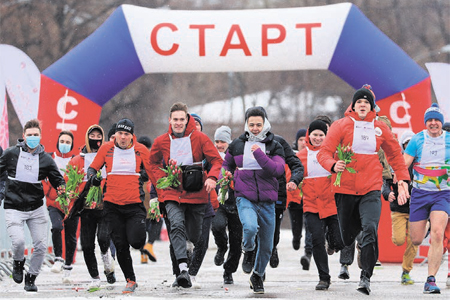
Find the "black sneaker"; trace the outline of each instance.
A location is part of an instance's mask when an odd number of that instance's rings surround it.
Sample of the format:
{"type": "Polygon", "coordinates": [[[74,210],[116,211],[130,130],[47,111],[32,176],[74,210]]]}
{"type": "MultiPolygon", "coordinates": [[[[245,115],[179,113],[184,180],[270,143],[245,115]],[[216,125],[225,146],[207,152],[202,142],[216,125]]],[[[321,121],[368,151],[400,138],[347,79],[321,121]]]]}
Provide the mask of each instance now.
{"type": "Polygon", "coordinates": [[[233,281],[232,273],[229,273],[225,271],[223,275],[224,280],[224,284],[234,284],[234,279],[233,281]]]}
{"type": "Polygon", "coordinates": [[[14,260],[13,265],[13,269],[12,276],[14,281],[19,284],[23,282],[23,277],[24,277],[23,273],[25,261],[25,257],[22,261],[18,261],[14,260]]]}
{"type": "Polygon", "coordinates": [[[186,271],[182,271],[180,275],[177,276],[176,280],[178,284],[178,286],[180,286],[184,288],[188,288],[192,287],[192,285],[188,271],[184,270],[186,271]]]}
{"type": "Polygon", "coordinates": [[[249,283],[250,281],[250,288],[253,289],[253,293],[256,294],[264,294],[264,288],[263,281],[262,277],[258,276],[257,274],[253,273],[250,278],[249,283]]]}
{"type": "Polygon", "coordinates": [[[307,254],[306,254],[301,257],[300,262],[303,268],[303,270],[309,270],[310,266],[310,264],[311,256],[307,254]]]}
{"type": "Polygon", "coordinates": [[[256,249],[252,251],[245,251],[244,253],[244,257],[242,263],[242,268],[244,272],[244,273],[249,274],[252,272],[254,264],[255,258],[256,249]]]}
{"type": "Polygon", "coordinates": [[[271,255],[270,260],[270,266],[273,268],[277,268],[279,264],[279,259],[278,255],[277,248],[274,248],[271,255]]]}
{"type": "Polygon", "coordinates": [[[340,272],[338,276],[338,278],[345,280],[349,279],[350,278],[348,268],[348,266],[344,264],[342,264],[341,267],[340,272]]]}
{"type": "Polygon", "coordinates": [[[363,294],[368,295],[369,295],[371,291],[370,288],[370,280],[369,278],[365,276],[361,276],[361,277],[357,290],[358,291],[363,294]]]}
{"type": "Polygon", "coordinates": [[[218,248],[217,252],[214,258],[214,262],[216,266],[219,266],[223,264],[224,262],[224,257],[227,250],[228,249],[222,249],[218,248]]]}
{"type": "Polygon", "coordinates": [[[316,285],[315,290],[328,290],[328,289],[330,285],[330,281],[320,280],[318,284],[316,285]]]}
{"type": "Polygon", "coordinates": [[[107,280],[108,283],[110,284],[114,284],[116,281],[115,273],[114,271],[109,273],[108,274],[105,270],[104,274],[105,273],[107,280]]]}
{"type": "Polygon", "coordinates": [[[37,286],[35,284],[35,280],[37,276],[36,275],[32,275],[28,273],[25,276],[25,283],[24,290],[28,292],[37,292],[38,290],[37,286]]]}

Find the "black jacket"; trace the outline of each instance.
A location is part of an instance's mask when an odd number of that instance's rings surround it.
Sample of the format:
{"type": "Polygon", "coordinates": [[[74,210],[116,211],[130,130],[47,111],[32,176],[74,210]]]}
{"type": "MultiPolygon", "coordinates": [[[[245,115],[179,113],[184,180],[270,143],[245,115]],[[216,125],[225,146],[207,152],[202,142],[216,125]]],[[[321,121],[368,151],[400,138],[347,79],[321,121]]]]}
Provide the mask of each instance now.
{"type": "MultiPolygon", "coordinates": [[[[281,144],[284,150],[285,157],[285,161],[291,171],[291,177],[290,182],[294,182],[298,186],[303,179],[304,168],[299,158],[295,154],[293,150],[287,141],[283,137],[278,135],[274,135],[274,139],[281,144]]],[[[285,209],[286,207],[287,192],[286,187],[286,174],[284,173],[283,175],[277,178],[279,184],[278,193],[278,199],[275,207],[285,209]]]]}
{"type": "MultiPolygon", "coordinates": [[[[30,183],[18,181],[14,179],[16,175],[16,168],[21,147],[23,151],[29,151],[23,139],[19,139],[17,145],[6,149],[0,159],[0,174],[6,171],[7,173],[7,178],[5,182],[5,198],[4,209],[13,209],[21,211],[31,211],[36,209],[43,205],[44,192],[41,182],[37,183],[30,183]]],[[[55,189],[60,186],[65,185],[65,181],[63,177],[60,173],[56,164],[52,157],[44,151],[44,147],[40,144],[34,154],[35,155],[39,155],[39,169],[38,180],[41,181],[48,177],[51,184],[55,189]]]]}
{"type": "MultiPolygon", "coordinates": [[[[390,202],[390,208],[392,212],[409,213],[410,211],[410,199],[403,205],[399,205],[397,200],[398,194],[398,184],[394,184],[392,179],[385,179],[384,181],[383,179],[383,184],[381,192],[383,197],[388,202],[388,198],[391,191],[394,192],[395,200],[392,202],[390,202]]],[[[410,176],[410,178],[413,178],[413,166],[412,163],[408,169],[410,176]]],[[[412,187],[412,181],[411,180],[408,186],[409,192],[411,195],[412,187]]]]}

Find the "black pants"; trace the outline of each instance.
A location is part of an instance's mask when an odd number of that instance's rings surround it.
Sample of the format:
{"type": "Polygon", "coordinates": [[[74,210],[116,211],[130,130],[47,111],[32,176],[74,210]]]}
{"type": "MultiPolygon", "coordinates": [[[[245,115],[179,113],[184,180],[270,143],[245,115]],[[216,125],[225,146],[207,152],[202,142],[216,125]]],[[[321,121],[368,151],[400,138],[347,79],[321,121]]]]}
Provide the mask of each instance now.
{"type": "Polygon", "coordinates": [[[92,278],[96,278],[99,274],[97,262],[95,254],[95,238],[97,234],[97,239],[102,255],[108,251],[110,244],[110,234],[108,225],[105,216],[105,210],[98,210],[84,209],[81,214],[81,233],[80,238],[85,262],[89,273],[92,278]]]}
{"type": "Polygon", "coordinates": [[[153,244],[157,239],[159,239],[162,227],[163,222],[161,218],[159,222],[157,220],[147,219],[146,220],[146,229],[148,237],[147,243],[153,244]]]}
{"type": "Polygon", "coordinates": [[[63,221],[64,217],[64,213],[55,207],[49,206],[48,209],[50,218],[52,225],[51,231],[54,253],[56,257],[62,257],[62,231],[64,227],[65,241],[65,265],[72,265],[77,244],[77,240],[76,233],[78,228],[79,218],[78,216],[71,219],[67,219],[63,221]]]}
{"type": "Polygon", "coordinates": [[[225,272],[230,273],[236,272],[242,252],[242,227],[237,210],[234,212],[228,212],[222,205],[220,205],[212,222],[212,231],[217,247],[224,250],[228,249],[228,242],[229,244],[229,250],[226,261],[224,263],[223,267],[225,272]],[[227,235],[226,228],[228,227],[229,238],[227,235]]]}
{"type": "Polygon", "coordinates": [[[273,248],[274,250],[277,246],[279,242],[280,238],[280,233],[281,223],[283,218],[284,210],[286,209],[276,207],[275,210],[275,227],[273,244],[273,248]]]}
{"type": "Polygon", "coordinates": [[[345,247],[341,238],[338,219],[336,215],[333,215],[326,218],[320,219],[319,214],[306,212],[305,217],[312,235],[312,241],[313,247],[312,252],[319,274],[320,281],[321,280],[329,282],[330,280],[328,261],[328,255],[325,246],[325,240],[327,241],[330,248],[339,251],[345,247]]]}
{"type": "Polygon", "coordinates": [[[360,240],[358,243],[361,250],[361,268],[362,266],[361,276],[365,276],[369,278],[372,276],[374,267],[378,258],[378,246],[377,233],[381,210],[381,191],[372,191],[361,196],[342,194],[335,194],[339,222],[343,241],[346,246],[350,246],[361,232],[360,240]]]}
{"type": "Polygon", "coordinates": [[[116,248],[116,251],[119,264],[126,279],[130,279],[132,281],[136,281],[136,280],[129,248],[131,246],[136,249],[139,249],[145,245],[146,237],[145,223],[146,215],[146,211],[142,202],[140,203],[124,205],[119,205],[109,202],[105,202],[104,207],[107,223],[111,232],[111,237],[116,248]]]}
{"type": "Polygon", "coordinates": [[[215,217],[211,216],[203,219],[202,229],[202,233],[198,242],[194,244],[193,254],[191,260],[189,267],[189,275],[196,276],[201,266],[205,256],[207,250],[209,245],[209,238],[212,220],[215,217]]]}
{"type": "Polygon", "coordinates": [[[303,217],[303,205],[293,202],[291,202],[288,207],[289,214],[291,223],[291,228],[293,236],[293,240],[300,242],[302,236],[303,224],[305,225],[305,254],[312,255],[312,240],[311,233],[307,225],[306,221],[303,217]]]}

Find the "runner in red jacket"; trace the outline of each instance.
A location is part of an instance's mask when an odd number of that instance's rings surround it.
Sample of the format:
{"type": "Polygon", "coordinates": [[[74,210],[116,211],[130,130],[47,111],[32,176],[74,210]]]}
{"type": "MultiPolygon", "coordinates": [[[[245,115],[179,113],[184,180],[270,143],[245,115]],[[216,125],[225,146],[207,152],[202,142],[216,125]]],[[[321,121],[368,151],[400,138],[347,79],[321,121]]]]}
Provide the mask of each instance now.
{"type": "Polygon", "coordinates": [[[87,171],[89,179],[93,185],[101,185],[96,175],[98,170],[105,166],[107,175],[106,184],[106,191],[103,198],[106,218],[117,253],[118,261],[127,281],[126,286],[122,293],[133,293],[137,286],[130,253],[130,244],[134,249],[139,249],[144,246],[146,238],[145,220],[147,215],[143,202],[140,198],[140,172],[143,168],[149,175],[151,171],[149,161],[149,150],[143,145],[137,142],[134,132],[134,123],[128,119],[122,119],[117,123],[114,139],[102,145],[87,171]]]}
{"type": "MultiPolygon", "coordinates": [[[[76,234],[80,217],[69,219],[65,219],[64,210],[56,200],[57,196],[57,191],[51,185],[47,178],[42,183],[43,188],[46,199],[47,208],[52,226],[51,231],[52,235],[53,249],[55,257],[54,264],[51,269],[52,272],[59,273],[64,270],[62,281],[64,283],[71,283],[70,274],[70,270],[71,270],[77,243],[77,238],[76,234]],[[64,228],[65,254],[65,262],[62,256],[63,245],[62,235],[62,231],[64,228]]],[[[74,139],[73,134],[69,131],[61,131],[59,134],[56,151],[52,153],[52,157],[55,161],[62,176],[64,176],[64,170],[73,156],[72,152],[74,139]]]]}
{"type": "Polygon", "coordinates": [[[399,198],[406,200],[409,196],[407,184],[404,180],[409,180],[409,174],[402,156],[400,146],[385,123],[377,120],[375,110],[375,96],[369,86],[367,85],[355,92],[350,109],[346,113],[344,118],[334,122],[330,129],[327,137],[317,157],[320,164],[328,171],[332,172],[332,183],[336,180],[336,172],[342,172],[340,186],[333,185],[332,190],[335,194],[337,208],[342,237],[345,245],[350,245],[362,230],[361,247],[361,260],[362,268],[358,290],[365,294],[370,294],[370,280],[378,255],[377,230],[381,212],[382,167],[377,154],[380,147],[384,150],[390,166],[392,167],[399,181],[399,198]],[[343,161],[334,156],[339,145],[344,146],[350,145],[355,153],[348,165],[343,161]],[[351,173],[346,168],[354,168],[355,173],[351,173]]]}
{"type": "Polygon", "coordinates": [[[152,182],[157,183],[159,179],[167,175],[160,169],[169,163],[169,159],[175,159],[182,168],[191,168],[196,165],[199,169],[188,172],[184,169],[184,178],[190,174],[194,175],[191,188],[181,178],[181,185],[176,188],[157,189],[159,201],[163,201],[167,215],[166,221],[169,231],[170,241],[174,249],[175,256],[179,265],[180,273],[176,278],[177,285],[187,289],[192,286],[187,266],[186,239],[196,244],[201,235],[203,219],[206,204],[208,200],[208,194],[215,189],[216,184],[222,164],[222,159],[214,145],[207,135],[196,129],[195,121],[188,113],[187,106],[183,103],[176,103],[170,108],[169,127],[168,132],[156,138],[152,147],[150,155],[151,172],[149,174],[152,182]],[[212,167],[207,174],[202,167],[202,162],[205,158],[212,167]],[[201,175],[195,178],[195,173],[201,175]]]}
{"type": "Polygon", "coordinates": [[[336,251],[342,250],[344,246],[341,238],[336,206],[334,198],[334,194],[331,190],[331,183],[330,172],[324,169],[317,161],[317,155],[325,138],[328,129],[326,123],[320,120],[315,120],[309,126],[305,141],[306,148],[299,152],[299,157],[304,167],[304,177],[302,186],[303,196],[303,209],[308,227],[312,235],[313,255],[319,274],[319,282],[315,289],[318,290],[327,290],[331,283],[329,272],[328,258],[327,253],[331,255],[336,251]],[[325,246],[327,240],[327,250],[325,246]]]}

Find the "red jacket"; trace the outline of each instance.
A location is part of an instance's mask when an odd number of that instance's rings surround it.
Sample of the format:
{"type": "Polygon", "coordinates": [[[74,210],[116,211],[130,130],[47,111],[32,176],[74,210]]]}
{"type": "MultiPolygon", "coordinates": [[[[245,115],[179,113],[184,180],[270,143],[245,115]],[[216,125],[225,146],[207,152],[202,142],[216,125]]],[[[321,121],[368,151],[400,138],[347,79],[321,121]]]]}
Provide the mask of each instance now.
{"type": "MultiPolygon", "coordinates": [[[[303,196],[303,212],[318,213],[321,219],[337,214],[337,210],[334,197],[334,194],[331,190],[331,179],[329,176],[317,177],[309,177],[311,170],[308,170],[308,150],[305,148],[297,153],[304,167],[304,177],[302,186],[303,196]]],[[[306,147],[311,151],[318,151],[321,147],[311,145],[309,137],[309,132],[306,135],[306,147]]]]}
{"type": "MultiPolygon", "coordinates": [[[[48,180],[47,179],[43,181],[42,182],[42,183],[44,194],[46,198],[46,205],[54,207],[58,209],[62,212],[64,212],[63,211],[60,205],[55,201],[57,197],[57,194],[56,189],[53,188],[48,180]]],[[[66,158],[70,158],[74,156],[70,152],[66,154],[62,154],[58,151],[51,154],[53,155],[51,155],[55,160],[55,154],[59,157],[66,158]]],[[[67,179],[65,177],[66,181],[67,183],[67,179]]]]}
{"type": "MultiPolygon", "coordinates": [[[[300,195],[300,189],[298,188],[294,191],[287,191],[287,195],[286,208],[288,208],[289,204],[289,203],[293,202],[299,204],[301,204],[302,200],[302,198],[300,195]]],[[[286,182],[289,182],[291,177],[291,172],[287,164],[285,166],[286,182]]],[[[299,152],[298,153],[297,151],[296,156],[299,157],[299,152]]]]}
{"type": "MultiPolygon", "coordinates": [[[[199,162],[205,159],[211,164],[211,168],[208,174],[204,173],[204,182],[208,177],[217,180],[219,176],[223,161],[218,151],[206,134],[196,130],[194,119],[188,115],[188,121],[184,137],[191,135],[191,143],[193,159],[194,162],[199,162]]],[[[167,175],[159,168],[163,168],[163,161],[167,164],[170,158],[170,142],[169,133],[174,139],[176,138],[173,134],[171,126],[169,126],[168,133],[161,135],[155,139],[150,152],[150,158],[151,172],[148,173],[152,182],[156,184],[157,180],[167,175]]],[[[163,190],[157,189],[159,201],[176,201],[180,203],[201,204],[208,203],[208,197],[205,186],[202,190],[195,192],[186,192],[182,187],[182,183],[178,189],[167,189],[163,190]]]]}
{"type": "Polygon", "coordinates": [[[137,142],[136,136],[133,135],[132,144],[134,148],[136,163],[136,167],[135,171],[137,175],[110,174],[113,163],[113,157],[115,149],[115,140],[104,143],[99,149],[95,158],[90,167],[98,171],[104,164],[106,167],[107,176],[106,181],[106,191],[103,200],[120,205],[124,205],[142,202],[140,198],[139,189],[139,172],[141,169],[141,165],[143,165],[146,172],[150,175],[151,171],[149,161],[149,150],[142,144],[137,142]]]}
{"type": "MultiPolygon", "coordinates": [[[[374,154],[354,154],[352,162],[346,166],[351,167],[355,169],[356,173],[351,173],[345,170],[342,174],[340,187],[332,185],[332,192],[337,193],[356,195],[364,195],[371,191],[380,190],[383,182],[382,177],[382,172],[383,168],[379,160],[377,153],[380,147],[384,150],[389,164],[393,169],[399,180],[410,180],[408,171],[401,153],[401,149],[399,144],[386,124],[382,121],[374,120],[374,129],[380,133],[376,137],[376,150],[374,154]]],[[[357,121],[362,121],[356,112],[349,110],[345,113],[345,117],[333,123],[329,130],[326,138],[317,157],[320,164],[327,170],[333,173],[332,178],[333,184],[336,179],[336,173],[331,169],[338,160],[336,153],[339,144],[345,146],[349,144],[353,145],[354,122],[350,117],[354,118],[357,121]]],[[[366,117],[364,121],[371,122],[377,116],[373,109],[366,117]]]]}

